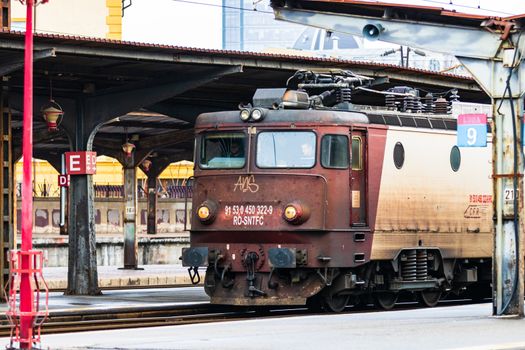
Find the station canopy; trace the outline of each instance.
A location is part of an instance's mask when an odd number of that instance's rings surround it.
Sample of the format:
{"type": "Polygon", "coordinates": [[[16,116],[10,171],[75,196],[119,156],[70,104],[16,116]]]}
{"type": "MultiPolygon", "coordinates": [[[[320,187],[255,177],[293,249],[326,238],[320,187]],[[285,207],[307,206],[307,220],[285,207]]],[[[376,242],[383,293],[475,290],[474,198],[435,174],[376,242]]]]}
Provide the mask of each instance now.
{"type": "MultiPolygon", "coordinates": [[[[117,115],[100,128],[94,140],[94,151],[113,157],[127,139],[137,143],[139,148],[152,150],[155,156],[179,154],[179,159],[191,159],[193,144],[192,128],[196,117],[203,112],[226,110],[237,110],[239,103],[250,103],[256,88],[284,88],[289,77],[298,70],[342,69],[382,80],[374,89],[384,90],[394,86],[411,86],[435,93],[457,88],[462,101],[489,103],[489,100],[472,78],[448,73],[433,72],[414,68],[403,68],[395,65],[286,54],[271,54],[204,49],[47,34],[35,34],[34,89],[35,100],[34,111],[34,157],[45,159],[69,150],[69,143],[65,130],[49,132],[43,119],[40,115],[40,110],[51,97],[60,105],[84,96],[100,96],[106,94],[124,94],[143,89],[154,88],[161,82],[181,80],[182,90],[157,103],[128,111],[122,115],[117,115]],[[227,74],[216,73],[229,67],[232,71],[227,74]]],[[[0,75],[4,76],[4,84],[8,87],[9,103],[12,110],[15,157],[19,156],[21,150],[24,33],[4,31],[0,33],[0,75]]],[[[352,97],[355,103],[382,105],[384,96],[361,92],[352,97]]],[[[76,118],[69,110],[63,118],[76,118]]]]}

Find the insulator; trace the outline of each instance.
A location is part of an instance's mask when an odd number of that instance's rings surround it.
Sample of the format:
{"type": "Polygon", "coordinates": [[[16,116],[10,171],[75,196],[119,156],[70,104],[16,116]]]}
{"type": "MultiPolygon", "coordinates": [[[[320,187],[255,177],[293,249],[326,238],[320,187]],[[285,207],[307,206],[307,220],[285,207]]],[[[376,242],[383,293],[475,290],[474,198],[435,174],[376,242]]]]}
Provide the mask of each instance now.
{"type": "Polygon", "coordinates": [[[337,103],[341,103],[346,102],[350,103],[351,101],[352,94],[352,90],[348,88],[342,88],[338,90],[336,95],[337,99],[337,103]]]}
{"type": "Polygon", "coordinates": [[[402,110],[406,112],[410,112],[411,111],[412,103],[412,96],[405,96],[403,100],[403,105],[402,110]]]}
{"type": "Polygon", "coordinates": [[[422,104],[423,112],[426,113],[433,113],[433,96],[431,93],[427,93],[422,99],[422,104]]]}
{"type": "Polygon", "coordinates": [[[415,281],[417,277],[417,259],[416,250],[410,250],[406,252],[406,261],[402,261],[401,264],[402,276],[403,280],[408,281],[415,281]]]}
{"type": "Polygon", "coordinates": [[[458,90],[456,89],[452,89],[451,92],[450,98],[451,102],[458,102],[460,97],[458,94],[458,90]]]}
{"type": "Polygon", "coordinates": [[[385,95],[385,106],[389,109],[395,110],[397,109],[396,104],[396,97],[397,96],[388,94],[389,95],[385,95]]]}
{"type": "Polygon", "coordinates": [[[419,98],[420,97],[412,96],[406,96],[403,101],[403,110],[407,112],[412,112],[412,113],[420,111],[421,109],[419,98]]]}
{"type": "Polygon", "coordinates": [[[425,250],[418,250],[417,253],[417,266],[416,268],[417,280],[425,280],[427,279],[428,271],[428,266],[427,251],[425,250]]]}
{"type": "Polygon", "coordinates": [[[437,114],[447,114],[448,110],[448,103],[446,99],[444,98],[438,98],[434,103],[434,113],[437,114]]]}

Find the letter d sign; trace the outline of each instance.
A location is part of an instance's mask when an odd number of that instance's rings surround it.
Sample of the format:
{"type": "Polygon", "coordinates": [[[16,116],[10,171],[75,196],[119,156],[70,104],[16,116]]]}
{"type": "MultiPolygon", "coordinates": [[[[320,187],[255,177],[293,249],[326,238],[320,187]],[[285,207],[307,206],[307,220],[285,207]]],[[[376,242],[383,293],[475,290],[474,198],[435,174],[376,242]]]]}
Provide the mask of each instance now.
{"type": "Polygon", "coordinates": [[[70,176],[68,175],[59,175],[58,178],[58,183],[60,187],[69,187],[70,185],[70,176]]]}

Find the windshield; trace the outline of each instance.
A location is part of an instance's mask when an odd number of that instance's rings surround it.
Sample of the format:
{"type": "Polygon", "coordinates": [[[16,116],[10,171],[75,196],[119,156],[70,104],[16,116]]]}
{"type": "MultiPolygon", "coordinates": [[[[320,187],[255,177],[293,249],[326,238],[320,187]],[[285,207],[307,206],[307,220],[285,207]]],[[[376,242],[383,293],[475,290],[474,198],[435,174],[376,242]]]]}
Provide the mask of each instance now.
{"type": "Polygon", "coordinates": [[[213,133],[202,135],[199,162],[200,167],[206,169],[242,168],[243,168],[246,162],[245,152],[246,138],[245,134],[240,132],[224,132],[220,133],[213,133]]]}
{"type": "Polygon", "coordinates": [[[314,132],[308,131],[300,131],[296,132],[262,132],[258,135],[257,144],[256,165],[261,168],[310,168],[314,166],[315,162],[316,136],[314,132]]]}

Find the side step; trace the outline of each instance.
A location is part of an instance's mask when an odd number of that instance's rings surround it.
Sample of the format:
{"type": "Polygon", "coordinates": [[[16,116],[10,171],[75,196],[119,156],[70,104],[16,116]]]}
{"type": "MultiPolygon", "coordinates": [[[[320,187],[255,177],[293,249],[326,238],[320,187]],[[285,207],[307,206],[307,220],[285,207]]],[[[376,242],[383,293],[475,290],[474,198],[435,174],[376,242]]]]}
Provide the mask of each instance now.
{"type": "Polygon", "coordinates": [[[407,290],[419,290],[437,288],[440,286],[440,281],[436,279],[430,279],[432,280],[427,280],[405,281],[397,281],[395,280],[390,282],[390,290],[394,291],[407,290]]]}

